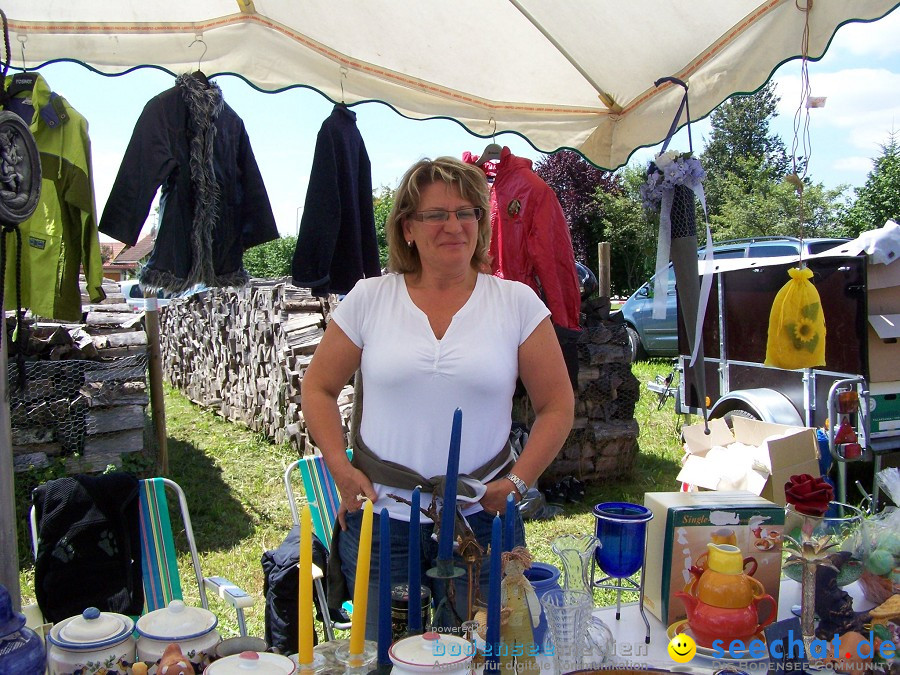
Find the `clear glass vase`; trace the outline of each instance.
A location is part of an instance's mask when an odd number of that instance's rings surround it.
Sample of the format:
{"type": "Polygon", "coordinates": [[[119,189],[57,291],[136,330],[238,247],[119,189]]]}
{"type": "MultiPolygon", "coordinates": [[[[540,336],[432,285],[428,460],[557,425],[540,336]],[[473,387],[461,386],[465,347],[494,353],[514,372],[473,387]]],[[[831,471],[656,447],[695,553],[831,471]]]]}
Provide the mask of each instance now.
{"type": "Polygon", "coordinates": [[[551,548],[561,559],[564,571],[564,581],[563,588],[567,590],[576,590],[592,592],[589,579],[589,572],[592,559],[595,550],[600,544],[599,540],[591,534],[567,534],[555,538],[551,543],[551,548]]]}
{"type": "Polygon", "coordinates": [[[540,602],[547,618],[550,642],[557,673],[565,673],[580,670],[583,665],[586,651],[588,647],[588,628],[593,606],[593,597],[587,590],[552,590],[543,596],[540,602]]]}

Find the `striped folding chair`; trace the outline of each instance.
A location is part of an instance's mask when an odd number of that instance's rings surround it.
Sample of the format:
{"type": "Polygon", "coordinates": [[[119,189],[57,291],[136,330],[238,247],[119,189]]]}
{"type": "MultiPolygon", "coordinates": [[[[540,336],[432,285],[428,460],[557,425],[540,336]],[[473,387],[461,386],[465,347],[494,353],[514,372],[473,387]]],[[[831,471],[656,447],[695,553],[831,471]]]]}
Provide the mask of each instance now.
{"type": "MultiPolygon", "coordinates": [[[[204,608],[209,609],[207,593],[211,591],[235,609],[241,636],[247,635],[244,610],[255,602],[250,595],[223,577],[205,577],[202,572],[186,498],[182,488],[172,480],[160,477],[139,480],[139,525],[141,545],[141,563],[145,602],[144,613],[167,606],[173,600],[184,600],[169,509],[167,490],[176,496],[197,585],[201,604],[204,608]]],[[[37,555],[39,539],[36,510],[33,506],[30,513],[33,554],[37,555]]]]}
{"type": "Polygon", "coordinates": [[[243,590],[226,579],[218,576],[205,577],[202,572],[186,498],[182,488],[172,480],[160,477],[139,481],[139,505],[143,584],[145,593],[145,612],[167,606],[174,599],[183,599],[167,496],[167,489],[176,495],[202,606],[209,609],[207,592],[212,592],[235,609],[240,635],[247,636],[244,609],[253,605],[253,598],[243,590]]]}
{"type": "MultiPolygon", "coordinates": [[[[291,463],[284,472],[284,483],[293,522],[295,526],[299,525],[299,513],[293,487],[293,472],[299,470],[306,499],[310,507],[313,532],[327,550],[330,546],[333,530],[335,526],[340,499],[337,487],[321,454],[305,456],[291,463]]],[[[323,623],[326,640],[334,640],[334,629],[349,630],[350,622],[334,622],[327,611],[323,611],[323,623]]],[[[324,590],[323,571],[314,565],[313,580],[320,606],[324,608],[328,606],[324,590]]]]}

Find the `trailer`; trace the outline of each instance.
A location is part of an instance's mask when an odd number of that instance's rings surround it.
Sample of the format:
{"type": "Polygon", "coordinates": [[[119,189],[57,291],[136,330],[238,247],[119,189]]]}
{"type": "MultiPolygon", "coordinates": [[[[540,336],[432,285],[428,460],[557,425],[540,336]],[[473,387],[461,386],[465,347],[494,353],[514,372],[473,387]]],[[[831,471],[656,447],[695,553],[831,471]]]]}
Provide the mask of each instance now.
{"type": "MultiPolygon", "coordinates": [[[[819,292],[826,323],[826,355],[824,367],[788,370],[764,365],[770,311],[777,293],[788,280],[788,270],[801,262],[796,259],[779,258],[714,261],[710,266],[714,281],[704,316],[702,332],[707,402],[710,418],[748,417],[775,423],[812,427],[826,430],[829,452],[837,469],[838,501],[847,501],[847,464],[870,461],[877,474],[886,455],[900,451],[900,322],[900,263],[886,264],[873,262],[856,240],[802,261],[813,273],[812,281],[819,292]]],[[[681,413],[700,414],[700,405],[694,370],[689,367],[688,344],[679,308],[679,368],[681,376],[675,404],[681,413]]],[[[878,485],[873,480],[873,507],[878,503],[878,485]]]]}

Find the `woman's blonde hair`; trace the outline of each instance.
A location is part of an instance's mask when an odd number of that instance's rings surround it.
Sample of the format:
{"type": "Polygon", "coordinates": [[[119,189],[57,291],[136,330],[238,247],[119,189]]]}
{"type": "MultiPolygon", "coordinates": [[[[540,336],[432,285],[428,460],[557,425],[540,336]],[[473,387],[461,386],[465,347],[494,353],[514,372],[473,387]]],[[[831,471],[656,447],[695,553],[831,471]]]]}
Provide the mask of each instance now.
{"type": "Polygon", "coordinates": [[[451,157],[439,157],[433,160],[425,158],[417,162],[405,173],[394,195],[394,203],[385,225],[389,253],[388,270],[399,273],[418,273],[421,269],[421,262],[417,248],[408,246],[403,231],[403,221],[418,210],[423,188],[440,180],[457,188],[462,198],[482,209],[482,216],[478,222],[477,244],[471,261],[472,267],[479,271],[489,271],[490,261],[489,249],[490,241],[489,189],[485,175],[479,168],[451,157]]]}

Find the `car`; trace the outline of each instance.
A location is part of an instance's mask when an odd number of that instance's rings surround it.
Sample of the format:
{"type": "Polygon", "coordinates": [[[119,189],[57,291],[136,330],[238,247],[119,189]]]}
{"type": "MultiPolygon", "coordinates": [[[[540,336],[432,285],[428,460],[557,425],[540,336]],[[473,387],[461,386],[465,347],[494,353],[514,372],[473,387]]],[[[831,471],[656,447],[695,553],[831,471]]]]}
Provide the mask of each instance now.
{"type": "MultiPolygon", "coordinates": [[[[633,360],[649,357],[678,357],[677,305],[674,269],[670,262],[667,271],[666,314],[665,319],[652,319],[655,275],[635,291],[622,306],[620,311],[611,317],[621,321],[625,324],[633,360]]],[[[849,240],[836,238],[820,238],[802,239],[791,237],[756,237],[743,239],[734,239],[714,243],[713,258],[720,259],[754,257],[770,257],[798,255],[802,249],[805,256],[817,254],[841,244],[849,240]]],[[[699,249],[698,256],[703,256],[703,249],[699,249]]]]}
{"type": "MultiPolygon", "coordinates": [[[[137,279],[131,279],[118,282],[126,304],[135,312],[143,312],[146,308],[146,304],[145,291],[137,279]]],[[[170,293],[160,289],[156,292],[158,308],[168,304],[174,296],[170,293]]]]}

